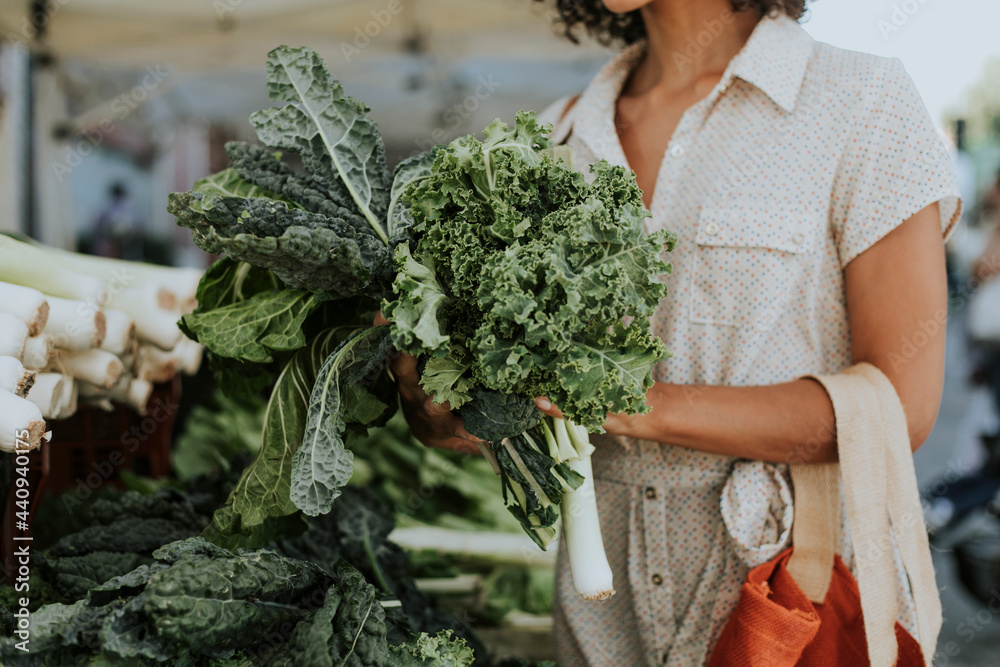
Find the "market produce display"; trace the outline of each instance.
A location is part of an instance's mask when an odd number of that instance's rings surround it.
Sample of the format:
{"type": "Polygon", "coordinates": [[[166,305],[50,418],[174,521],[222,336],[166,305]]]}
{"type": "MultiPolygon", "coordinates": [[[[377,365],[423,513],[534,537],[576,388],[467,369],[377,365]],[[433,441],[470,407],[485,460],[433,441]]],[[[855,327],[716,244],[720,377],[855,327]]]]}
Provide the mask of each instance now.
{"type": "Polygon", "coordinates": [[[155,383],[167,381],[179,372],[195,373],[202,362],[202,346],[182,336],[176,322],[182,314],[194,308],[196,288],[204,271],[85,256],[0,235],[0,449],[9,453],[17,445],[14,433],[24,434],[21,440],[30,450],[39,446],[48,431],[47,421],[67,418],[75,413],[80,403],[111,410],[113,402],[123,404],[143,415],[155,383]]]}
{"type": "MultiPolygon", "coordinates": [[[[473,664],[473,652],[486,656],[482,646],[463,621],[432,605],[410,577],[409,555],[387,539],[394,525],[391,513],[370,491],[350,485],[332,513],[299,523],[263,549],[229,550],[196,538],[235,480],[233,472],[191,477],[186,483],[144,481],[159,488],[148,493],[112,492],[82,508],[74,496],[68,504],[58,497],[47,508],[58,515],[70,506],[81,525],[59,536],[33,558],[31,652],[27,655],[16,649],[17,636],[0,641],[0,665],[105,664],[278,665],[391,664],[473,664]],[[357,614],[365,609],[368,621],[357,614]]],[[[18,594],[6,587],[0,601],[0,621],[7,603],[16,610],[18,594]]]]}
{"type": "Polygon", "coordinates": [[[171,195],[170,210],[204,250],[227,255],[210,269],[198,287],[197,309],[183,318],[181,328],[210,351],[210,360],[226,392],[250,394],[272,386],[259,454],[204,536],[219,544],[253,544],[273,531],[276,523],[300,511],[314,517],[330,511],[352,474],[353,446],[396,413],[397,399],[385,362],[394,349],[422,356],[424,388],[461,410],[471,432],[490,442],[483,452],[494,461],[508,506],[527,532],[544,548],[553,538],[561,504],[576,587],[585,598],[605,598],[614,591],[601,540],[590,478],[588,429],[599,430],[607,412],[642,412],[653,365],[668,354],[650,330],[648,317],[666,291],[658,277],[670,270],[660,256],[675,243],[669,232],[643,233],[645,212],[632,172],[603,163],[592,166],[590,179],[572,169],[569,156],[552,146],[532,113],[520,112],[513,127],[494,122],[481,140],[469,136],[406,160],[390,175],[381,138],[364,105],[348,97],[314,51],[281,47],[270,54],[267,69],[270,97],[286,104],[256,113],[250,118],[265,148],[236,143],[226,146],[234,166],[195,184],[191,192],[171,195]],[[545,419],[535,410],[532,396],[547,394],[573,422],[545,419]],[[305,173],[283,163],[280,150],[299,154],[305,173]],[[391,326],[371,327],[373,314],[383,305],[391,326]]]}

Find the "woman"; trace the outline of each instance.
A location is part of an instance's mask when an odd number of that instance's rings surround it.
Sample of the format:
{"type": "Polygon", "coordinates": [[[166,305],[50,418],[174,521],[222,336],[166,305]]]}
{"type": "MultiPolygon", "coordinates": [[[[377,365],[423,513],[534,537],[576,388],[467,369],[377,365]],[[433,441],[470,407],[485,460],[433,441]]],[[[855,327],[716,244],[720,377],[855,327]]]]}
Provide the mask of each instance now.
{"type": "MultiPolygon", "coordinates": [[[[674,357],[659,367],[647,400],[653,411],[640,416],[610,415],[593,457],[599,509],[618,594],[607,603],[584,603],[571,588],[565,554],[560,552],[555,619],[560,665],[703,665],[736,603],[747,569],[772,558],[788,546],[792,500],[785,462],[833,462],[837,456],[832,406],[822,386],[803,375],[839,372],[855,362],[869,361],[889,376],[905,408],[914,451],[934,425],[943,381],[946,287],[943,239],[958,218],[959,200],[947,155],[912,83],[898,62],[818,44],[797,25],[805,0],[559,0],[557,7],[568,32],[581,26],[605,41],[627,44],[575,101],[555,105],[548,115],[582,163],[603,159],[633,168],[653,216],[648,228],[669,228],[679,236],[667,296],[652,321],[674,357]]],[[[473,440],[458,418],[421,392],[412,359],[402,358],[395,366],[412,430],[428,445],[467,450],[473,440]]],[[[540,396],[539,409],[556,416],[559,411],[540,396]]],[[[842,542],[839,552],[851,563],[850,545],[842,542]]],[[[901,579],[899,596],[906,602],[909,592],[901,579]]],[[[914,633],[912,612],[901,619],[914,633]]]]}

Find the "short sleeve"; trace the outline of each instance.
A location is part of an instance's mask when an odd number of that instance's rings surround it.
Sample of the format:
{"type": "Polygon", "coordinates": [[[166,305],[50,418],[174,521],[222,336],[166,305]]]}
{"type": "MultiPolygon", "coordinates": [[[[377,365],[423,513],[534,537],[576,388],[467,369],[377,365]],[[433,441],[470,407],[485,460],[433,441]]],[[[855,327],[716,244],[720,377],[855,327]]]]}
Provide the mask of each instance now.
{"type": "Polygon", "coordinates": [[[916,213],[935,202],[939,203],[943,239],[947,238],[961,215],[961,202],[957,184],[949,154],[913,82],[898,59],[879,59],[872,73],[862,83],[862,92],[852,115],[852,126],[833,182],[831,220],[842,268],[916,213]]]}

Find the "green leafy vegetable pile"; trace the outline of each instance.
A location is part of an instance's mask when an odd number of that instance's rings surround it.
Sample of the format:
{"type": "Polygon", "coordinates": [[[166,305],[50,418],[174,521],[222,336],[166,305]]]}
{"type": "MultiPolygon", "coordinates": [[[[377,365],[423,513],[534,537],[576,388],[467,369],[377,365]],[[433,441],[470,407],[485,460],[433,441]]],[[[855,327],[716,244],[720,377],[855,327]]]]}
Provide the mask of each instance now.
{"type": "MultiPolygon", "coordinates": [[[[390,175],[380,134],[363,104],[346,96],[318,56],[309,49],[280,47],[270,53],[267,69],[270,97],[284,105],[253,114],[251,121],[265,148],[236,143],[227,146],[233,167],[197,183],[191,192],[171,195],[169,209],[205,251],[227,255],[207,272],[198,292],[199,308],[181,322],[186,333],[205,345],[223,388],[232,393],[250,393],[272,386],[260,451],[204,535],[217,544],[259,543],[281,519],[301,511],[312,517],[328,513],[352,474],[353,450],[372,427],[383,426],[398,408],[394,385],[385,368],[394,349],[424,357],[423,388],[461,411],[470,431],[491,443],[482,448],[501,477],[504,500],[525,529],[544,548],[554,536],[559,514],[582,517],[565,528],[571,551],[603,554],[592,489],[587,429],[599,430],[608,412],[642,412],[653,365],[668,356],[660,340],[650,334],[648,318],[666,292],[658,277],[670,270],[660,253],[673,247],[674,237],[665,231],[645,235],[642,222],[648,215],[631,171],[602,162],[592,166],[590,179],[572,169],[570,154],[553,146],[531,112],[520,112],[512,128],[497,120],[480,140],[469,136],[406,160],[390,175]],[[547,394],[574,423],[541,418],[531,399],[547,394]],[[372,317],[381,305],[392,325],[372,328],[372,317]],[[301,171],[283,161],[282,150],[298,154],[301,171]]],[[[610,571],[598,556],[588,556],[603,574],[576,582],[586,598],[611,595],[610,571]]]]}
{"type": "Polygon", "coordinates": [[[385,613],[373,586],[352,566],[340,560],[330,573],[315,565],[265,550],[242,550],[231,552],[197,537],[170,543],[153,552],[153,561],[91,589],[85,598],[70,605],[51,604],[30,615],[30,653],[18,650],[16,636],[0,640],[0,657],[5,665],[119,664],[140,665],[173,664],[284,665],[336,665],[437,664],[472,665],[473,655],[463,640],[452,637],[450,631],[413,637],[401,646],[389,644],[385,613]],[[388,656],[404,656],[408,662],[391,663],[388,656]],[[434,662],[436,655],[451,662],[434,662]]]}

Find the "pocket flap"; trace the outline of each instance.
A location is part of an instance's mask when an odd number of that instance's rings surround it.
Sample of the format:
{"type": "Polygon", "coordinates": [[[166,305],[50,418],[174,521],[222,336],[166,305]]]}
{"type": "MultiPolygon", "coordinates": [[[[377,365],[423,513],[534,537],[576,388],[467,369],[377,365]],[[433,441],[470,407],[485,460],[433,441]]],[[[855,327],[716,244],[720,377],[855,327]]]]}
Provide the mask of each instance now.
{"type": "Polygon", "coordinates": [[[751,210],[735,207],[705,206],[699,217],[699,224],[695,240],[698,245],[709,246],[759,248],[772,249],[790,253],[807,253],[815,250],[819,243],[819,231],[805,210],[777,210],[771,211],[751,210]]]}

